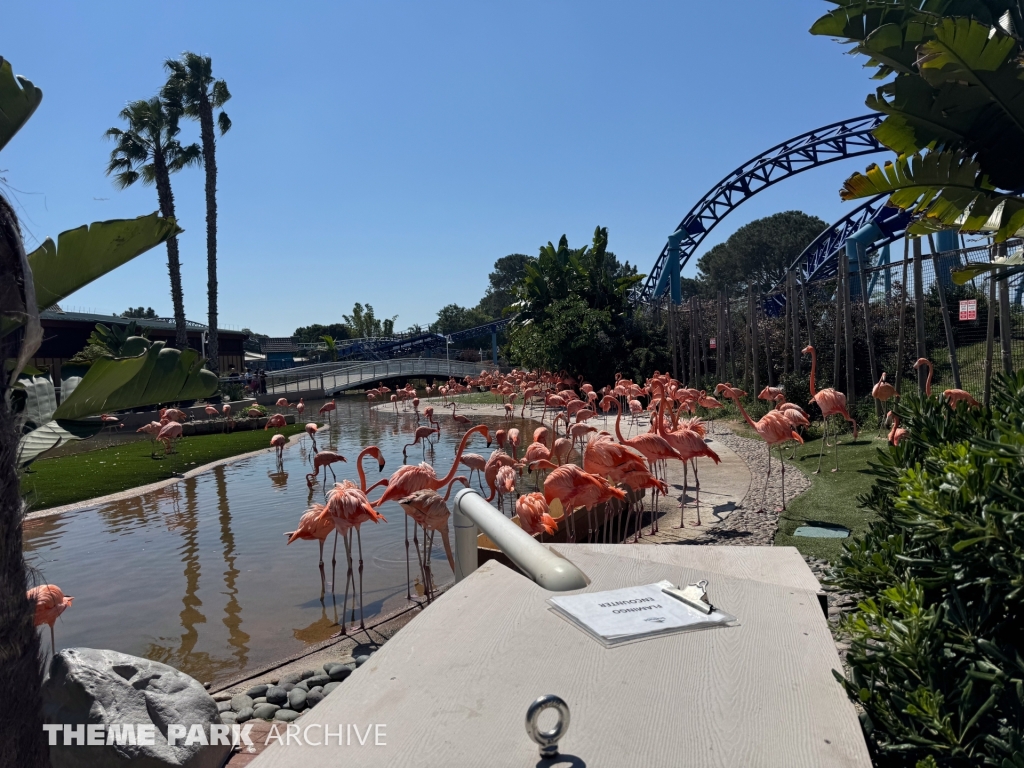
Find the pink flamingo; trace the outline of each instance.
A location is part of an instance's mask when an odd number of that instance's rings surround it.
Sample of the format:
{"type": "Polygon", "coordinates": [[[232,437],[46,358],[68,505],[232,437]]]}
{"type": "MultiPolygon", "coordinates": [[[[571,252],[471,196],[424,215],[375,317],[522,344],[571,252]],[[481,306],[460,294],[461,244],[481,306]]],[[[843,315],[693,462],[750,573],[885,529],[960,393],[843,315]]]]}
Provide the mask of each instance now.
{"type": "Polygon", "coordinates": [[[450,404],[453,410],[452,417],[454,421],[458,424],[463,427],[471,423],[470,419],[462,415],[455,413],[457,404],[454,402],[450,404]]]}
{"type": "Polygon", "coordinates": [[[182,425],[178,422],[172,421],[162,426],[155,440],[165,442],[165,453],[168,454],[172,453],[172,447],[174,443],[182,437],[182,425]]]}
{"type": "Polygon", "coordinates": [[[221,414],[214,406],[208,405],[203,409],[209,418],[211,420],[215,418],[221,414]]]}
{"type": "Polygon", "coordinates": [[[310,422],[305,425],[305,432],[310,436],[313,446],[314,452],[318,452],[317,446],[315,441],[315,437],[318,431],[318,427],[317,424],[310,422]]]}
{"type": "Polygon", "coordinates": [[[290,403],[288,402],[286,398],[282,397],[276,401],[275,405],[278,407],[286,408],[290,407],[290,403]]]}
{"type": "Polygon", "coordinates": [[[521,496],[516,502],[516,514],[523,530],[531,535],[547,533],[552,535],[557,529],[557,523],[549,513],[549,505],[542,493],[534,492],[521,496]]]}
{"type": "MultiPolygon", "coordinates": [[[[369,502],[366,495],[350,481],[347,480],[337,485],[329,492],[327,500],[327,512],[330,516],[336,529],[345,542],[348,565],[342,615],[342,633],[345,632],[344,616],[347,606],[348,585],[350,581],[354,584],[351,545],[351,530],[355,530],[358,545],[359,567],[358,565],[359,578],[360,628],[365,629],[363,613],[363,578],[364,563],[361,548],[361,536],[360,527],[362,523],[369,521],[376,523],[387,520],[378,513],[369,502]]],[[[354,622],[354,605],[352,618],[354,622]]]]}
{"type": "Polygon", "coordinates": [[[771,449],[776,446],[780,446],[780,462],[782,466],[782,511],[786,510],[785,490],[784,486],[785,466],[781,453],[781,445],[791,439],[803,444],[803,439],[793,429],[786,417],[778,411],[770,411],[758,421],[754,422],[744,409],[738,396],[733,395],[733,399],[744,418],[748,423],[767,444],[769,460],[761,506],[758,512],[764,513],[764,502],[771,472],[771,449]]]}
{"type": "Polygon", "coordinates": [[[509,445],[510,445],[513,459],[518,459],[517,454],[520,443],[520,430],[516,428],[513,428],[508,430],[507,436],[509,445]]]}
{"type": "Polygon", "coordinates": [[[232,407],[228,404],[224,404],[222,408],[222,413],[225,418],[225,432],[229,431],[229,428],[233,427],[234,423],[231,417],[232,411],[232,407]]]}
{"type": "Polygon", "coordinates": [[[482,482],[483,472],[486,466],[486,461],[483,456],[475,453],[464,453],[461,459],[461,464],[470,469],[470,473],[469,477],[470,481],[474,472],[478,473],[478,481],[482,490],[482,482]]]}
{"type": "MultiPolygon", "coordinates": [[[[978,407],[980,404],[971,394],[964,390],[960,389],[946,389],[943,394],[950,406],[955,408],[956,404],[961,401],[967,402],[969,407],[978,407]]],[[[931,361],[926,358],[921,358],[915,363],[914,368],[916,369],[923,365],[928,366],[928,374],[926,382],[926,396],[931,397],[931,386],[934,370],[931,361]]]]}
{"type": "Polygon", "coordinates": [[[301,396],[299,400],[295,407],[298,415],[298,419],[301,420],[305,409],[304,399],[301,396]]]}
{"type": "Polygon", "coordinates": [[[414,540],[421,569],[425,592],[428,602],[432,599],[433,583],[430,565],[434,534],[440,532],[449,564],[454,573],[455,567],[448,531],[448,522],[450,513],[445,502],[435,490],[423,489],[398,500],[398,502],[408,517],[412,518],[414,523],[414,540]],[[424,552],[422,558],[415,534],[416,524],[424,529],[424,552]]]}
{"type": "Polygon", "coordinates": [[[313,466],[314,472],[307,476],[307,482],[311,488],[312,484],[308,481],[310,477],[317,479],[318,477],[320,468],[324,467],[324,483],[326,486],[326,476],[328,468],[336,481],[336,476],[331,465],[339,461],[348,463],[345,457],[336,452],[324,450],[315,454],[313,458],[313,466]]]}
{"type": "Polygon", "coordinates": [[[587,509],[589,514],[597,504],[609,502],[614,499],[625,500],[626,492],[612,486],[606,479],[587,473],[575,464],[566,464],[551,470],[544,482],[544,497],[549,504],[557,497],[560,501],[567,517],[571,517],[573,510],[579,505],[587,509]]]}
{"type": "Polygon", "coordinates": [[[275,414],[270,417],[264,427],[265,431],[271,428],[278,428],[286,426],[287,422],[285,416],[282,414],[275,414]]]}
{"type": "MultiPolygon", "coordinates": [[[[722,404],[716,399],[714,397],[708,396],[705,390],[701,390],[699,396],[696,401],[698,406],[710,411],[723,408],[722,404]]],[[[713,419],[711,422],[713,432],[714,421],[713,419]]]]}
{"type": "Polygon", "coordinates": [[[364,470],[362,465],[364,457],[368,455],[376,459],[378,463],[378,471],[382,471],[385,465],[385,461],[382,453],[377,446],[373,445],[363,448],[358,455],[356,464],[360,482],[360,488],[364,493],[368,493],[380,485],[386,487],[390,481],[386,478],[380,480],[368,487],[364,470]]]}
{"type": "MultiPolygon", "coordinates": [[[[816,362],[816,353],[814,347],[810,345],[803,349],[803,354],[810,354],[812,362],[809,383],[810,392],[812,399],[820,408],[823,418],[823,435],[818,468],[814,474],[820,473],[823,452],[827,438],[827,432],[828,418],[833,415],[839,415],[853,424],[853,439],[856,440],[858,433],[858,427],[856,422],[850,415],[847,409],[847,400],[846,395],[832,388],[816,391],[815,386],[816,362]]],[[[836,467],[832,471],[838,471],[838,428],[835,435],[836,439],[836,467]]]]}
{"type": "Polygon", "coordinates": [[[331,413],[336,410],[336,404],[334,398],[332,400],[322,405],[318,411],[319,415],[324,415],[326,412],[329,422],[331,421],[331,413]]]}
{"type": "Polygon", "coordinates": [[[421,444],[421,449],[425,452],[425,444],[430,435],[434,434],[434,427],[420,426],[415,431],[414,441],[408,444],[403,447],[403,457],[407,456],[407,448],[416,444],[421,444]]]}
{"type": "Polygon", "coordinates": [[[495,479],[495,487],[497,492],[499,509],[504,510],[504,499],[515,492],[516,471],[513,467],[505,465],[498,468],[495,479]]]}
{"type": "MultiPolygon", "coordinates": [[[[883,371],[878,382],[873,386],[871,394],[873,398],[884,404],[890,399],[894,397],[900,397],[894,386],[885,381],[886,373],[883,371]]],[[[884,426],[886,419],[882,419],[879,424],[879,428],[876,437],[880,436],[881,430],[884,426]]]]}
{"type": "Polygon", "coordinates": [[[71,606],[74,598],[70,596],[65,596],[60,588],[52,584],[45,584],[28,589],[26,596],[27,600],[35,603],[33,622],[34,628],[46,623],[51,629],[51,653],[55,655],[54,624],[61,614],[71,606]]]}
{"type": "Polygon", "coordinates": [[[899,426],[900,421],[899,416],[889,410],[887,416],[892,422],[892,426],[887,436],[889,444],[894,446],[898,446],[902,439],[906,437],[909,433],[907,429],[899,426]]]}
{"type": "Polygon", "coordinates": [[[435,420],[434,419],[434,410],[432,406],[429,406],[424,409],[424,415],[429,424],[433,425],[437,434],[439,435],[440,431],[440,422],[435,420]]]}
{"type": "Polygon", "coordinates": [[[283,434],[277,433],[271,438],[270,443],[277,451],[277,457],[279,461],[283,460],[283,452],[287,441],[283,434]]]}
{"type": "Polygon", "coordinates": [[[495,450],[490,455],[485,463],[483,474],[485,482],[490,490],[490,494],[486,500],[489,502],[493,500],[497,492],[497,475],[500,468],[506,466],[517,468],[519,466],[515,460],[503,451],[499,450],[495,450]]]}
{"type": "MultiPolygon", "coordinates": [[[[295,531],[286,533],[289,538],[286,545],[298,540],[316,540],[319,544],[319,566],[322,582],[321,600],[325,593],[325,577],[323,557],[324,542],[331,532],[337,532],[334,523],[326,512],[326,506],[321,504],[315,504],[301,516],[295,531]]],[[[336,563],[336,538],[335,540],[335,557],[332,563],[332,570],[336,563]]]]}

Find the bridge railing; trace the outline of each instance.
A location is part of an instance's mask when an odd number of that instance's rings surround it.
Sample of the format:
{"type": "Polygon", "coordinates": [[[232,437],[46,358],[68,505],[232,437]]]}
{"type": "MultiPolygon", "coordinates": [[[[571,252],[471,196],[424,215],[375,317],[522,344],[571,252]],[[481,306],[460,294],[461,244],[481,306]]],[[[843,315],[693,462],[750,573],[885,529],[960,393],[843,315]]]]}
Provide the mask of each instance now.
{"type": "Polygon", "coordinates": [[[453,376],[459,378],[478,375],[482,370],[495,368],[490,362],[474,362],[452,361],[436,358],[399,358],[375,362],[359,362],[347,364],[338,362],[301,367],[267,376],[267,394],[287,395],[321,390],[332,394],[343,390],[371,384],[383,379],[408,376],[448,377],[453,376]]]}

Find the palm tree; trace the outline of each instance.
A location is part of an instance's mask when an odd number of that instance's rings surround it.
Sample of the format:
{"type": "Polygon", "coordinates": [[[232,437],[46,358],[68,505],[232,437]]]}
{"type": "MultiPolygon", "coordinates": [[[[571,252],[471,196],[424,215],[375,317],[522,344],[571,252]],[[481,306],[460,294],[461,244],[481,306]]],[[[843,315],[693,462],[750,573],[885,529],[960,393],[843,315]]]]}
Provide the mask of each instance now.
{"type": "Polygon", "coordinates": [[[202,147],[202,159],[206,174],[205,187],[207,215],[208,295],[208,316],[209,334],[207,344],[208,365],[215,373],[219,368],[219,356],[217,308],[218,289],[216,252],[217,228],[216,184],[217,176],[215,149],[214,110],[220,110],[216,122],[222,136],[231,128],[231,121],[221,107],[231,98],[225,81],[213,79],[211,58],[186,51],[179,59],[169,59],[164,63],[170,77],[161,92],[172,114],[180,114],[199,121],[202,147]]]}
{"type": "MultiPolygon", "coordinates": [[[[131,102],[118,114],[127,124],[127,129],[110,128],[104,136],[115,141],[106,173],[114,176],[114,184],[122,190],[141,180],[146,185],[156,184],[160,211],[166,219],[175,219],[174,199],[169,176],[187,166],[201,163],[202,158],[197,143],[182,147],[177,138],[179,130],[176,117],[169,114],[159,97],[131,102]]],[[[177,237],[167,239],[168,265],[176,330],[176,345],[180,350],[188,347],[177,237]]]]}
{"type": "Polygon", "coordinates": [[[326,351],[330,354],[332,361],[337,361],[337,345],[335,340],[332,336],[324,335],[320,337],[326,347],[326,351]]]}

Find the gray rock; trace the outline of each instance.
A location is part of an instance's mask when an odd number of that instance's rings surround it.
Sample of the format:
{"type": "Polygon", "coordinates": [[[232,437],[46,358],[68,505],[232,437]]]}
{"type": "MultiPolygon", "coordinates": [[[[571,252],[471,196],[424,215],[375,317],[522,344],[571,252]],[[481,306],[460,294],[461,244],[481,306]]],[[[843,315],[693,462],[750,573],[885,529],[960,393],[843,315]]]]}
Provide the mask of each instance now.
{"type": "Polygon", "coordinates": [[[220,714],[221,723],[230,725],[237,723],[237,714],[232,711],[228,711],[220,714]]]}
{"type": "Polygon", "coordinates": [[[254,699],[258,697],[264,697],[270,685],[261,684],[252,687],[245,692],[246,694],[254,699]]]}
{"type": "Polygon", "coordinates": [[[324,695],[322,689],[316,688],[307,695],[306,700],[307,706],[312,707],[319,703],[324,699],[324,695]]]}
{"type": "Polygon", "coordinates": [[[200,682],[165,664],[108,650],[69,648],[58,653],[51,661],[49,674],[42,687],[42,714],[46,722],[72,724],[97,724],[153,728],[153,745],[135,744],[93,746],[87,749],[74,745],[63,745],[62,740],[49,748],[50,763],[55,768],[88,768],[127,764],[148,768],[183,766],[190,768],[219,768],[229,757],[231,746],[185,745],[183,739],[172,747],[162,735],[170,724],[210,726],[223,723],[217,704],[200,682]]]}
{"type": "Polygon", "coordinates": [[[369,655],[361,655],[356,657],[355,658],[355,663],[357,667],[369,661],[370,657],[369,655]]]}
{"type": "Polygon", "coordinates": [[[335,689],[341,685],[341,681],[334,681],[327,684],[323,686],[323,693],[325,696],[335,689]]]}
{"type": "Polygon", "coordinates": [[[266,720],[270,720],[274,718],[275,714],[279,708],[277,705],[267,703],[258,705],[254,708],[253,717],[266,720]]]}
{"type": "Polygon", "coordinates": [[[259,706],[257,705],[268,703],[266,697],[267,696],[261,696],[253,699],[253,706],[259,706]]]}
{"type": "Polygon", "coordinates": [[[326,685],[327,683],[331,682],[331,678],[326,674],[324,675],[319,675],[309,678],[305,681],[308,688],[312,689],[314,687],[326,685]]]}
{"type": "Polygon", "coordinates": [[[301,674],[303,680],[307,679],[316,675],[317,673],[313,670],[304,670],[301,674]]]}
{"type": "Polygon", "coordinates": [[[240,711],[236,713],[236,722],[241,723],[245,722],[253,718],[254,711],[255,710],[251,707],[240,710],[240,711]]]}
{"type": "Polygon", "coordinates": [[[247,708],[252,708],[253,704],[253,699],[249,696],[245,694],[235,695],[231,700],[230,705],[231,709],[237,712],[247,708]]]}
{"type": "Polygon", "coordinates": [[[307,694],[305,690],[298,688],[294,688],[288,695],[289,707],[296,711],[301,711],[306,708],[307,694]]]}
{"type": "Polygon", "coordinates": [[[309,689],[307,684],[305,680],[304,680],[294,686],[293,690],[297,690],[296,689],[305,691],[308,693],[309,689]]]}
{"type": "Polygon", "coordinates": [[[354,671],[347,665],[335,665],[331,670],[330,674],[329,674],[331,681],[343,681],[354,671]]]}
{"type": "Polygon", "coordinates": [[[268,704],[281,705],[287,700],[287,691],[279,686],[272,686],[267,692],[266,698],[268,704]]]}
{"type": "Polygon", "coordinates": [[[297,720],[302,713],[290,710],[280,709],[275,713],[274,720],[286,722],[292,722],[297,720]]]}
{"type": "Polygon", "coordinates": [[[231,711],[232,707],[230,701],[216,701],[217,706],[217,710],[222,713],[227,711],[231,711]]]}
{"type": "Polygon", "coordinates": [[[226,701],[230,701],[232,694],[225,692],[220,692],[212,695],[212,698],[217,702],[226,701]]]}
{"type": "Polygon", "coordinates": [[[292,672],[281,677],[277,684],[282,686],[287,683],[291,683],[294,684],[305,678],[303,678],[302,672],[292,672]]]}
{"type": "Polygon", "coordinates": [[[297,683],[288,682],[287,683],[283,683],[277,686],[281,688],[286,692],[288,692],[294,688],[297,683]]]}
{"type": "Polygon", "coordinates": [[[308,690],[309,693],[318,692],[322,692],[323,690],[323,686],[316,686],[308,690]]]}

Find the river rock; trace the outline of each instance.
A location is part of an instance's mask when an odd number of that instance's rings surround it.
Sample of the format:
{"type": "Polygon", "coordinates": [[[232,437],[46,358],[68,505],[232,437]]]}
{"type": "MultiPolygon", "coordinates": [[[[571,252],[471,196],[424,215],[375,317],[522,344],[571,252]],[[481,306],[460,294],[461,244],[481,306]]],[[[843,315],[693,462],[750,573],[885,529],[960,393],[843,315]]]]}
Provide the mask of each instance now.
{"type": "Polygon", "coordinates": [[[266,697],[267,696],[261,696],[253,699],[253,705],[254,707],[260,704],[268,703],[266,697]]]}
{"type": "Polygon", "coordinates": [[[314,687],[326,685],[327,683],[331,682],[331,678],[326,674],[324,675],[319,675],[309,678],[305,681],[308,688],[312,689],[314,687]]]}
{"type": "Polygon", "coordinates": [[[44,721],[52,723],[133,726],[153,726],[155,737],[151,746],[134,744],[93,746],[86,749],[76,745],[64,745],[62,739],[49,748],[50,764],[55,768],[102,768],[106,766],[129,764],[143,768],[165,768],[169,766],[186,766],[190,768],[219,768],[227,759],[232,748],[228,745],[186,745],[183,739],[171,747],[162,736],[170,724],[201,725],[208,733],[208,726],[223,722],[216,703],[200,682],[165,664],[109,650],[69,647],[53,657],[42,691],[44,721]]]}
{"type": "Polygon", "coordinates": [[[275,705],[282,705],[287,699],[287,691],[283,688],[279,686],[273,686],[268,689],[266,697],[267,703],[275,705]]]}
{"type": "Polygon", "coordinates": [[[305,680],[316,675],[317,674],[315,670],[304,670],[301,674],[303,680],[305,680]]]}
{"type": "Polygon", "coordinates": [[[339,665],[332,666],[329,676],[332,681],[343,681],[352,673],[353,669],[348,665],[339,665]]]}
{"type": "Polygon", "coordinates": [[[254,708],[253,717],[266,720],[272,720],[279,708],[277,705],[266,703],[258,705],[254,708]]]}
{"type": "Polygon", "coordinates": [[[355,660],[352,656],[345,656],[338,659],[329,661],[323,664],[324,673],[329,673],[330,668],[338,664],[354,664],[355,660]]]}
{"type": "Polygon", "coordinates": [[[323,693],[325,696],[335,689],[341,685],[341,681],[334,681],[330,682],[323,686],[323,693]]]}
{"type": "Polygon", "coordinates": [[[282,676],[277,683],[282,686],[287,683],[295,684],[302,680],[303,676],[302,672],[294,672],[282,676]]]}
{"type": "Polygon", "coordinates": [[[279,709],[274,716],[274,720],[285,722],[292,722],[300,717],[301,713],[296,711],[283,709],[279,709]]]}
{"type": "Polygon", "coordinates": [[[264,697],[270,685],[264,684],[260,684],[252,687],[245,692],[246,694],[254,699],[258,697],[264,697]]]}
{"type": "Polygon", "coordinates": [[[356,657],[355,658],[355,663],[357,667],[369,661],[370,657],[369,655],[361,655],[356,657]]]}
{"type": "Polygon", "coordinates": [[[241,723],[245,722],[253,718],[254,710],[251,706],[243,709],[236,713],[236,722],[241,723]]]}
{"type": "Polygon", "coordinates": [[[296,684],[293,689],[294,690],[296,689],[305,691],[308,693],[309,689],[307,684],[305,680],[303,680],[296,684]]]}
{"type": "Polygon", "coordinates": [[[227,711],[231,711],[232,706],[230,701],[216,701],[218,712],[222,713],[227,711]]]}
{"type": "Polygon", "coordinates": [[[306,701],[307,706],[312,707],[321,702],[324,698],[324,694],[321,688],[317,688],[307,694],[306,701]]]}
{"type": "Polygon", "coordinates": [[[253,698],[245,694],[240,694],[233,697],[230,703],[231,709],[237,713],[243,709],[252,708],[253,704],[253,698]]]}
{"type": "Polygon", "coordinates": [[[288,700],[290,708],[296,711],[301,711],[306,708],[307,696],[307,692],[303,689],[295,687],[288,695],[288,700]]]}
{"type": "Polygon", "coordinates": [[[229,725],[237,723],[237,713],[232,711],[229,711],[221,713],[220,718],[222,724],[227,724],[229,725]]]}
{"type": "Polygon", "coordinates": [[[217,702],[226,701],[230,701],[232,694],[225,692],[219,692],[212,695],[212,698],[217,702]]]}
{"type": "Polygon", "coordinates": [[[281,683],[278,687],[282,688],[286,693],[293,689],[297,683],[287,682],[285,683],[281,683]]]}

